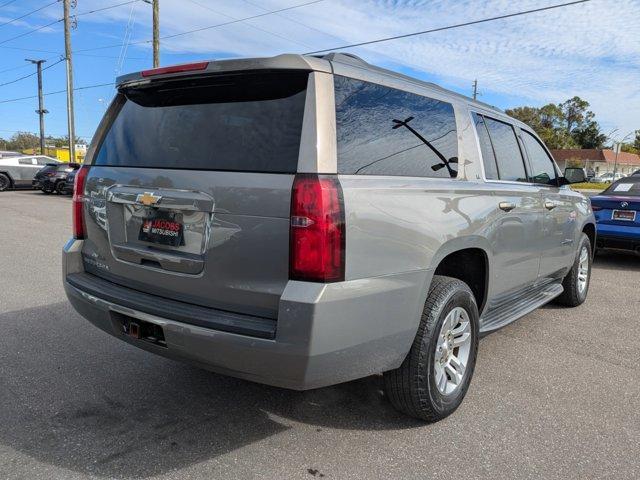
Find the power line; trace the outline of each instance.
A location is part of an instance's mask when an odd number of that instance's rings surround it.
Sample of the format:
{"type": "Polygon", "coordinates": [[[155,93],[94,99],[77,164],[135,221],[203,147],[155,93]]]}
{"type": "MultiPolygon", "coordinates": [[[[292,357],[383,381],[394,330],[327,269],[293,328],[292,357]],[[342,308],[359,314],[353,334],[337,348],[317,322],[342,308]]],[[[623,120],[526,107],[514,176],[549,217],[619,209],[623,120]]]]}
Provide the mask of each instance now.
{"type": "Polygon", "coordinates": [[[8,68],[3,70],[0,70],[0,74],[5,73],[11,71],[22,69],[29,67],[31,66],[27,64],[21,64],[21,65],[13,67],[8,68]]]}
{"type": "MultiPolygon", "coordinates": [[[[190,30],[160,37],[161,40],[169,39],[189,34],[238,23],[253,19],[270,15],[319,3],[325,0],[315,0],[267,12],[230,21],[190,30]]],[[[104,46],[78,50],[78,52],[84,52],[110,48],[121,47],[121,44],[113,44],[104,46]]],[[[151,38],[146,40],[141,40],[129,43],[132,44],[137,44],[152,43],[151,38]]]]}
{"type": "Polygon", "coordinates": [[[544,7],[508,14],[488,18],[466,22],[422,31],[406,34],[389,37],[341,46],[318,50],[310,52],[306,52],[305,55],[308,55],[362,46],[415,36],[468,26],[503,19],[554,9],[587,2],[591,0],[579,0],[571,2],[544,7]]]}
{"type": "MultiPolygon", "coordinates": [[[[37,74],[37,72],[33,72],[33,73],[20,77],[11,81],[6,82],[0,84],[0,87],[11,84],[15,83],[24,79],[28,78],[37,74]]],[[[54,63],[53,63],[42,69],[42,71],[44,71],[64,61],[64,59],[62,59],[58,61],[54,63]]],[[[31,65],[26,65],[29,66],[31,65]]]]}
{"type": "Polygon", "coordinates": [[[21,38],[30,34],[51,26],[62,21],[62,19],[59,19],[44,25],[42,25],[36,28],[10,38],[4,40],[0,42],[0,45],[12,41],[16,39],[21,38]]]}
{"type": "Polygon", "coordinates": [[[2,8],[10,4],[15,2],[16,1],[18,0],[9,0],[9,1],[1,5],[0,4],[0,8],[2,8]]]}
{"type": "Polygon", "coordinates": [[[10,24],[16,21],[24,18],[42,10],[58,2],[58,0],[54,0],[54,1],[43,6],[35,10],[29,12],[13,19],[0,24],[0,27],[10,24]]]}
{"type": "Polygon", "coordinates": [[[117,4],[92,10],[79,13],[75,14],[76,17],[95,13],[126,5],[139,2],[141,0],[131,0],[117,4]]]}
{"type": "MultiPolygon", "coordinates": [[[[12,41],[56,24],[64,20],[61,18],[51,22],[10,38],[0,41],[0,45],[3,45],[8,42],[12,41]]],[[[140,1],[141,0],[128,0],[130,1],[123,2],[109,6],[79,13],[75,15],[76,17],[95,13],[114,8],[126,5],[140,1]]],[[[35,51],[47,53],[58,53],[52,51],[15,47],[7,47],[3,46],[2,48],[8,48],[35,52],[35,51]]],[[[44,8],[57,2],[57,0],[40,9],[44,8]]],[[[11,20],[15,21],[16,19],[11,20]]]]}
{"type": "MultiPolygon", "coordinates": [[[[106,86],[110,86],[114,85],[114,82],[108,82],[110,83],[105,83],[85,86],[81,87],[77,87],[73,89],[74,91],[83,90],[102,87],[106,86]]],[[[31,96],[21,97],[12,99],[0,100],[0,104],[9,103],[29,99],[37,98],[37,95],[33,95],[31,96]]],[[[44,93],[45,97],[46,96],[59,94],[66,93],[66,89],[62,90],[44,93]]]]}
{"type": "MultiPolygon", "coordinates": [[[[311,46],[302,42],[297,41],[291,38],[281,34],[273,32],[251,24],[252,23],[246,23],[249,27],[263,32],[276,37],[286,40],[290,42],[296,43],[305,47],[311,46]]],[[[237,18],[231,16],[218,11],[213,9],[208,6],[201,3],[195,0],[187,0],[190,2],[202,8],[210,11],[218,15],[237,20],[237,18]]]]}

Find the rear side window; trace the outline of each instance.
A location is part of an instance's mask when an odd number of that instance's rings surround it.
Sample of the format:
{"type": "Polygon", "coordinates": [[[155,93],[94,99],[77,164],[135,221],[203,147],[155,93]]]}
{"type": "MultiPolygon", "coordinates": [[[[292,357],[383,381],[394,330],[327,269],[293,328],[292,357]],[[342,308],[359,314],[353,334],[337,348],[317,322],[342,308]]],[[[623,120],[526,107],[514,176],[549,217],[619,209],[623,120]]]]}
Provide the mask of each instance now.
{"type": "Polygon", "coordinates": [[[528,182],[521,151],[512,125],[491,118],[483,117],[488,131],[495,156],[500,180],[513,181],[528,182]]]}
{"type": "Polygon", "coordinates": [[[18,162],[21,165],[33,165],[33,159],[31,158],[27,158],[25,159],[19,159],[18,162]]]}
{"type": "Polygon", "coordinates": [[[51,159],[39,157],[37,157],[37,161],[38,165],[45,165],[50,162],[51,162],[51,159]]]}
{"type": "Polygon", "coordinates": [[[552,160],[538,140],[529,132],[522,130],[523,134],[522,136],[529,159],[531,170],[530,175],[534,183],[550,185],[557,185],[557,174],[552,160]]]}
{"type": "Polygon", "coordinates": [[[451,178],[457,176],[458,162],[457,139],[454,110],[451,104],[400,90],[334,75],[336,111],[338,174],[349,174],[431,177],[451,178]]]}
{"type": "Polygon", "coordinates": [[[147,87],[123,90],[113,108],[119,108],[119,112],[102,141],[93,164],[111,166],[266,172],[273,173],[294,173],[297,168],[308,72],[245,73],[239,74],[156,82],[147,87]]]}
{"type": "Polygon", "coordinates": [[[481,151],[485,172],[486,179],[498,180],[499,177],[496,160],[491,142],[484,118],[480,114],[473,113],[473,117],[481,151]]]}

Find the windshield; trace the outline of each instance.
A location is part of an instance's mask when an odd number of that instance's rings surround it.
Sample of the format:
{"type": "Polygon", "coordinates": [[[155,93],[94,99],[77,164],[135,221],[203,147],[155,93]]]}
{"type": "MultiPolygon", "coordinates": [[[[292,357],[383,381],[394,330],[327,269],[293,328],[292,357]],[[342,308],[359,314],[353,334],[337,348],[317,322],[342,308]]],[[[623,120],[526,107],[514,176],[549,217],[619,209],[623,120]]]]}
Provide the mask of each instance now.
{"type": "Polygon", "coordinates": [[[614,183],[603,192],[602,195],[609,195],[632,196],[640,196],[640,178],[635,179],[629,178],[625,178],[614,183]]]}
{"type": "Polygon", "coordinates": [[[248,73],[159,82],[150,86],[123,90],[117,106],[120,110],[99,148],[93,164],[126,167],[138,167],[295,173],[297,166],[308,72],[286,72],[248,73]]]}

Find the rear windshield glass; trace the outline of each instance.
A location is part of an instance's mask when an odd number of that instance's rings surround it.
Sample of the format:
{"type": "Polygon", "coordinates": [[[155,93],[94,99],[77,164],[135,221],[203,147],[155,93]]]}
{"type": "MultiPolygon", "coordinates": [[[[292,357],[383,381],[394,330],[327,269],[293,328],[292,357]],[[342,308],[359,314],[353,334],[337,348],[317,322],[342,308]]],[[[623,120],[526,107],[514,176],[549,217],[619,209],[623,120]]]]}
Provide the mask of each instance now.
{"type": "Polygon", "coordinates": [[[636,180],[632,180],[627,178],[614,183],[601,194],[606,195],[610,195],[633,196],[640,196],[640,178],[636,180]]]}
{"type": "Polygon", "coordinates": [[[250,74],[246,73],[158,83],[146,88],[123,90],[115,108],[121,109],[101,143],[93,164],[111,166],[294,173],[297,166],[308,72],[281,72],[250,74]]]}

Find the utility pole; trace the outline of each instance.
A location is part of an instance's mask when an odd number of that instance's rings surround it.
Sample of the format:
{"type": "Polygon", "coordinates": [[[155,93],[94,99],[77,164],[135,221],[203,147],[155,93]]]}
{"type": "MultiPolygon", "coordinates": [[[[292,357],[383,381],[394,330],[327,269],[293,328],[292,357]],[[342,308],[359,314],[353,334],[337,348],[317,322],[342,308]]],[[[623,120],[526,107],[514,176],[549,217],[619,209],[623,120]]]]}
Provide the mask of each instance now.
{"type": "Polygon", "coordinates": [[[477,98],[477,79],[475,79],[473,83],[473,99],[476,100],[477,98]]]}
{"type": "Polygon", "coordinates": [[[160,41],[159,32],[159,0],[141,0],[148,4],[152,5],[152,12],[153,50],[153,68],[158,68],[160,63],[159,58],[160,41]]]}
{"type": "Polygon", "coordinates": [[[71,25],[70,13],[71,3],[73,1],[73,7],[75,7],[75,0],[64,0],[63,1],[64,32],[65,42],[66,77],[67,79],[67,109],[68,125],[69,147],[69,162],[75,162],[75,136],[74,115],[73,92],[73,69],[72,58],[71,39],[70,35],[71,25]]]}
{"type": "Polygon", "coordinates": [[[153,67],[155,68],[159,67],[160,62],[159,59],[159,47],[160,49],[159,41],[160,43],[159,34],[159,0],[153,0],[152,6],[153,10],[153,67]]]}
{"type": "Polygon", "coordinates": [[[39,109],[35,112],[39,114],[40,138],[40,154],[43,155],[45,154],[45,138],[44,115],[49,112],[44,108],[44,102],[42,80],[42,63],[46,62],[46,60],[40,59],[41,60],[25,59],[27,61],[32,63],[36,65],[37,69],[38,91],[39,109]]]}

